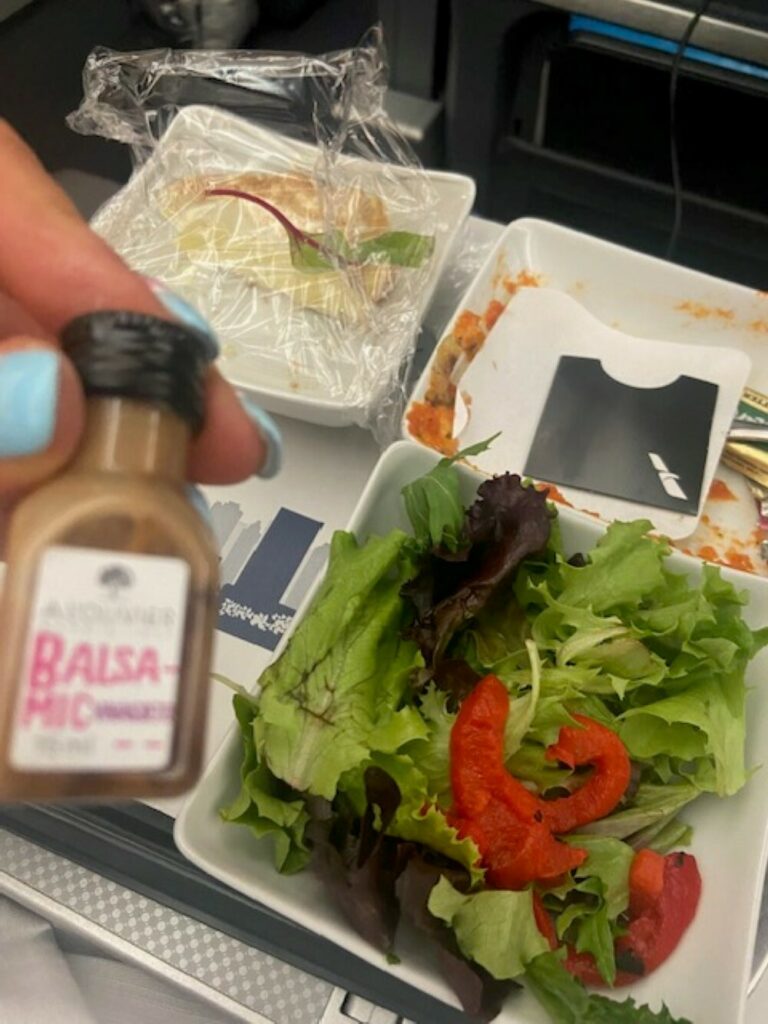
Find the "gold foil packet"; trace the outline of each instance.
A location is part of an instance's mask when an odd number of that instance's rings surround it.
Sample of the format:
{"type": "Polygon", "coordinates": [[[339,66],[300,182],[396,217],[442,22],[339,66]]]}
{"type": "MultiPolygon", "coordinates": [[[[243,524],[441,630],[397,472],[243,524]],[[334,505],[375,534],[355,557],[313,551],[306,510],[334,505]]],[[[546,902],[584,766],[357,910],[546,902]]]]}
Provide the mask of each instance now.
{"type": "MultiPolygon", "coordinates": [[[[723,451],[722,460],[725,464],[763,487],[768,487],[768,442],[758,441],[740,441],[727,441],[723,451]]],[[[745,388],[734,421],[768,428],[768,397],[750,388],[745,388]]]]}

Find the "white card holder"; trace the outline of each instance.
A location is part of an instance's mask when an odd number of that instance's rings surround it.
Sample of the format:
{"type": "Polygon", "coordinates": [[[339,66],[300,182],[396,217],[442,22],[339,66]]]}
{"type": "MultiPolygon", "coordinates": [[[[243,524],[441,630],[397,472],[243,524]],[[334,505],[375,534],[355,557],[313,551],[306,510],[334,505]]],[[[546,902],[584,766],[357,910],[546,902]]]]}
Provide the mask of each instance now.
{"type": "MultiPolygon", "coordinates": [[[[523,470],[560,359],[566,355],[599,359],[606,374],[631,387],[657,388],[670,384],[683,374],[716,384],[718,391],[698,511],[695,516],[560,485],[560,493],[576,510],[599,516],[602,520],[649,518],[657,531],[672,538],[686,537],[695,530],[737,405],[751,368],[751,360],[741,351],[727,348],[635,338],[600,322],[573,298],[552,288],[522,289],[509,304],[458,383],[453,431],[462,449],[502,431],[492,447],[470,461],[485,473],[523,470]]],[[[666,466],[657,468],[672,487],[674,476],[666,466]]]]}

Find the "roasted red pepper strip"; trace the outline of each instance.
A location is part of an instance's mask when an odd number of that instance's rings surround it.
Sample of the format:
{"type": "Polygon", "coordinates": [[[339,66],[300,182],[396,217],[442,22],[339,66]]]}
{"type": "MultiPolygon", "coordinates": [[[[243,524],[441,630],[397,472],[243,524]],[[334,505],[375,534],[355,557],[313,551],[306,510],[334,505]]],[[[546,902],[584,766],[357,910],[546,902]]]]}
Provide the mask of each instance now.
{"type": "Polygon", "coordinates": [[[664,856],[650,849],[642,849],[636,853],[631,864],[629,876],[630,904],[630,912],[633,917],[639,915],[647,908],[652,906],[660,897],[664,889],[666,860],[664,856]]]}
{"type": "Polygon", "coordinates": [[[558,880],[569,871],[583,863],[587,856],[586,852],[558,841],[544,821],[523,821],[500,800],[492,796],[486,809],[474,819],[457,823],[460,834],[470,834],[478,845],[486,868],[486,880],[497,888],[519,890],[532,881],[551,882],[558,880]]]}
{"type": "Polygon", "coordinates": [[[462,836],[470,836],[477,844],[487,870],[487,881],[498,888],[520,889],[533,880],[552,881],[585,861],[586,852],[558,842],[544,818],[543,803],[505,770],[503,756],[504,730],[509,708],[509,696],[503,684],[492,675],[483,679],[463,702],[451,733],[451,778],[455,805],[449,818],[462,836]]]}
{"type": "MultiPolygon", "coordinates": [[[[701,892],[701,880],[695,858],[685,853],[673,853],[663,857],[650,851],[639,851],[630,870],[630,921],[626,934],[617,939],[615,945],[617,965],[616,986],[632,984],[658,967],[673,952],[695,915],[701,892]],[[658,863],[651,858],[663,860],[663,878],[660,892],[656,883],[658,863]]],[[[578,954],[570,948],[565,964],[569,971],[587,984],[599,986],[606,985],[591,954],[578,954]]]]}
{"type": "Polygon", "coordinates": [[[608,815],[614,809],[625,792],[630,780],[630,760],[625,746],[614,732],[594,720],[581,715],[573,715],[579,727],[566,726],[561,728],[558,741],[546,750],[547,759],[560,761],[572,768],[591,764],[595,770],[583,785],[569,796],[542,803],[547,822],[555,833],[566,833],[608,815]]]}
{"type": "Polygon", "coordinates": [[[534,821],[540,812],[540,801],[506,770],[504,764],[504,731],[509,709],[509,695],[503,684],[494,676],[488,676],[481,680],[463,701],[451,734],[450,747],[452,789],[456,808],[462,816],[471,818],[482,812],[493,795],[524,820],[534,821]]]}

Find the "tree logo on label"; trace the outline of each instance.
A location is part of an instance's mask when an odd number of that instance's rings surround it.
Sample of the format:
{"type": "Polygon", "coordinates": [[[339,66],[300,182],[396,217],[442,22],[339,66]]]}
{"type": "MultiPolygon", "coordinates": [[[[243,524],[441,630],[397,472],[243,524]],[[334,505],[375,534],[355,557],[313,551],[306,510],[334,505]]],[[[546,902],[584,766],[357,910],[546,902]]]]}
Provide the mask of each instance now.
{"type": "Polygon", "coordinates": [[[134,581],[132,573],[125,566],[119,565],[112,565],[102,570],[99,576],[99,583],[105,588],[112,599],[117,598],[123,590],[132,586],[134,581]]]}

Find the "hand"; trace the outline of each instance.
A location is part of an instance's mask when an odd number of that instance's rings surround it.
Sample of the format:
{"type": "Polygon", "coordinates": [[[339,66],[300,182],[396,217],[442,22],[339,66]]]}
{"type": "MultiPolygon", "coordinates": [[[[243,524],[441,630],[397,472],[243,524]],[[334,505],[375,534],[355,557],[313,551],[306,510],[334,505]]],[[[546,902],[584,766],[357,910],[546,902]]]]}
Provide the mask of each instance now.
{"type": "MultiPolygon", "coordinates": [[[[84,422],[84,398],[75,370],[58,348],[57,336],[62,327],[77,315],[101,309],[127,309],[188,322],[197,316],[184,301],[157,288],[133,271],[87,226],[65,194],[46,173],[32,152],[6,122],[0,121],[0,500],[4,502],[15,494],[34,486],[66,464],[77,446],[84,422]]],[[[217,484],[232,483],[255,474],[273,476],[280,463],[280,435],[270,417],[246,399],[241,400],[213,367],[207,380],[205,425],[191,447],[189,473],[194,481],[217,484]]]]}

